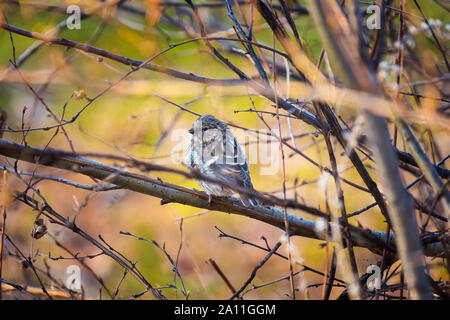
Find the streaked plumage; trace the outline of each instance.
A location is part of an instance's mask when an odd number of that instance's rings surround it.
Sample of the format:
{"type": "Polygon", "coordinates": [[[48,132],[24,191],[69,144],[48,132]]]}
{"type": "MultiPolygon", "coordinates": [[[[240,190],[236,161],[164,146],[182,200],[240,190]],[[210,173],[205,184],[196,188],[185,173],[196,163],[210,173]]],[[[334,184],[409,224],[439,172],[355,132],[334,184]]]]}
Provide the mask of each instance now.
{"type": "MultiPolygon", "coordinates": [[[[242,147],[238,144],[233,134],[226,124],[211,115],[203,115],[194,122],[193,126],[189,131],[192,135],[185,159],[186,166],[191,169],[197,169],[204,175],[216,179],[225,183],[235,184],[242,187],[253,189],[246,157],[245,152],[242,147]]],[[[195,180],[209,195],[224,196],[230,196],[236,192],[221,185],[199,180],[195,180]]],[[[258,201],[241,194],[240,197],[245,206],[254,205],[258,205],[258,201]]]]}

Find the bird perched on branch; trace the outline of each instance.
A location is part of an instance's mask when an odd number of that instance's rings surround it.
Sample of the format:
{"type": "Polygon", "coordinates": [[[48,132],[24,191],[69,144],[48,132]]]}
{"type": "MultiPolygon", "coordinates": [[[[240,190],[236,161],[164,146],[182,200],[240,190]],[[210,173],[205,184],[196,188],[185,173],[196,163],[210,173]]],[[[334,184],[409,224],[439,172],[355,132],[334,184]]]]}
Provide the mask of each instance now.
{"type": "MultiPolygon", "coordinates": [[[[225,123],[217,119],[211,115],[204,115],[196,119],[191,129],[188,130],[191,135],[190,144],[186,152],[185,163],[190,170],[197,170],[203,175],[217,180],[229,185],[235,185],[253,190],[246,157],[244,149],[239,145],[231,131],[225,123]]],[[[206,190],[209,196],[210,203],[213,195],[218,196],[230,196],[237,192],[226,186],[196,179],[197,183],[206,190]]],[[[249,197],[241,192],[240,196],[242,203],[246,206],[252,205],[255,206],[260,203],[257,199],[249,197]]]]}

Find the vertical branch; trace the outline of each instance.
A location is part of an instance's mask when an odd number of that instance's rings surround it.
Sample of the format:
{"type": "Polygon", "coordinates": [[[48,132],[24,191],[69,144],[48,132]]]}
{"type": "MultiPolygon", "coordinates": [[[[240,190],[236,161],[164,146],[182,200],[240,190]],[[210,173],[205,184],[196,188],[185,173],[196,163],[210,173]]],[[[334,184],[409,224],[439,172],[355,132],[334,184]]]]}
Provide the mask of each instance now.
{"type": "MultiPolygon", "coordinates": [[[[349,262],[345,256],[339,259],[343,264],[343,269],[352,272],[347,277],[350,284],[351,291],[350,291],[354,298],[361,299],[362,295],[361,288],[358,281],[358,272],[351,235],[348,231],[348,222],[343,192],[336,159],[330,137],[330,132],[324,132],[324,137],[331,165],[332,165],[332,173],[335,185],[339,209],[344,223],[344,230],[343,230],[347,243],[344,242],[341,232],[335,232],[339,239],[338,249],[338,253],[342,252],[341,256],[345,254],[343,251],[347,245],[349,262]]],[[[323,129],[325,126],[325,121],[324,117],[326,108],[324,106],[319,110],[319,103],[313,103],[318,118],[321,123],[323,129]]],[[[326,301],[329,296],[332,285],[332,283],[327,285],[327,293],[323,295],[326,301]]],[[[319,68],[325,54],[321,54],[317,67],[319,68]]],[[[333,249],[333,260],[336,260],[335,252],[333,249]]],[[[334,223],[338,217],[333,216],[334,223]]]]}
{"type": "MultiPolygon", "coordinates": [[[[212,45],[208,39],[205,39],[205,43],[214,55],[228,67],[234,72],[242,79],[248,79],[247,75],[234,65],[225,57],[212,45]]],[[[197,8],[191,0],[186,0],[186,1],[191,8],[199,25],[202,37],[207,37],[206,29],[204,24],[203,23],[199,14],[197,8]]]]}
{"type": "Polygon", "coordinates": [[[369,114],[365,114],[366,121],[368,132],[373,132],[369,137],[369,141],[372,146],[377,167],[378,179],[383,187],[384,193],[389,203],[390,215],[395,233],[399,253],[411,293],[413,299],[431,299],[432,297],[430,286],[425,270],[423,250],[418,231],[412,200],[401,182],[400,174],[398,168],[398,160],[393,149],[388,147],[390,144],[390,138],[386,122],[382,118],[369,114]]]}
{"type": "Polygon", "coordinates": [[[450,212],[450,197],[447,189],[446,191],[445,186],[438,174],[435,168],[423,150],[409,127],[406,122],[401,119],[400,118],[397,122],[406,141],[406,144],[411,154],[412,154],[418,165],[421,169],[426,179],[432,187],[436,195],[442,194],[441,198],[440,196],[441,203],[445,211],[446,217],[449,218],[450,212]]]}
{"type": "Polygon", "coordinates": [[[335,278],[337,264],[336,261],[336,255],[335,248],[333,248],[331,264],[328,277],[328,280],[325,291],[323,296],[323,300],[327,300],[329,299],[335,278]]]}
{"type": "MultiPolygon", "coordinates": [[[[344,227],[343,231],[346,239],[347,239],[347,245],[350,263],[353,274],[353,278],[357,279],[358,275],[358,271],[357,267],[355,254],[353,249],[353,245],[352,241],[351,236],[348,230],[348,223],[347,214],[345,206],[344,195],[341,184],[341,178],[340,178],[336,160],[331,142],[329,134],[325,134],[325,139],[333,172],[333,176],[335,183],[336,191],[338,199],[339,209],[341,213],[342,218],[344,222],[344,227]]],[[[358,283],[355,280],[354,283],[358,283]]]]}
{"type": "MultiPolygon", "coordinates": [[[[237,291],[236,290],[233,286],[229,280],[217,264],[213,258],[211,258],[210,257],[209,262],[214,269],[218,274],[223,281],[233,294],[237,291]]],[[[238,296],[236,296],[235,299],[239,300],[242,299],[238,296]]]]}

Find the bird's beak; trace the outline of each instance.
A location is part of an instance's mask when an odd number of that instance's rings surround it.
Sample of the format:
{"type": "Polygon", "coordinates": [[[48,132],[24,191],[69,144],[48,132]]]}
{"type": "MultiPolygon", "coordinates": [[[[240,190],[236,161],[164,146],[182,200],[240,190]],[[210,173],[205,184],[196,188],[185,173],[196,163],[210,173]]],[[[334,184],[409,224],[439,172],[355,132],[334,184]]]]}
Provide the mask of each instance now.
{"type": "Polygon", "coordinates": [[[193,127],[191,128],[187,131],[191,134],[195,133],[194,132],[194,128],[193,127]]]}

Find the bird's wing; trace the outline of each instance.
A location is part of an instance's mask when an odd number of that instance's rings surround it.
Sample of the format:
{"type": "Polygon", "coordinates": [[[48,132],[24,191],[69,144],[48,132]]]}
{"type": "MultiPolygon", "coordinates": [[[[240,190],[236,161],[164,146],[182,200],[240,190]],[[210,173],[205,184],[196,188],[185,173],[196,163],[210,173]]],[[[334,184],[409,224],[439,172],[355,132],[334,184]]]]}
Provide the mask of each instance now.
{"type": "Polygon", "coordinates": [[[253,188],[251,181],[249,170],[244,150],[242,149],[233,136],[233,140],[229,139],[228,143],[227,148],[230,148],[228,153],[225,153],[223,158],[216,159],[222,161],[215,161],[209,164],[210,169],[214,172],[216,178],[222,181],[236,184],[240,186],[246,187],[253,188]]]}

